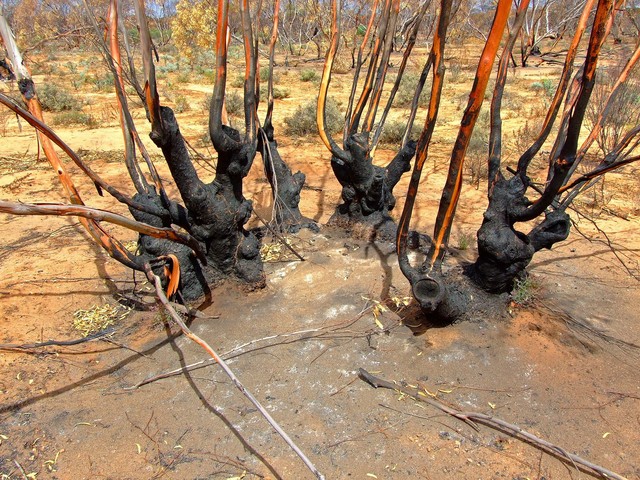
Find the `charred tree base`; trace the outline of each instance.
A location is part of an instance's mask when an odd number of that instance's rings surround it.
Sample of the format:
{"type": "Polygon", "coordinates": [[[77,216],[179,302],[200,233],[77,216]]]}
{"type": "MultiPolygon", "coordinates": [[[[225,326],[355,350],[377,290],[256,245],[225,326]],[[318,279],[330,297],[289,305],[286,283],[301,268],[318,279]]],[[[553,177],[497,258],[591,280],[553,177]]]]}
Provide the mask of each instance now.
{"type": "Polygon", "coordinates": [[[509,299],[508,294],[492,294],[480,288],[471,278],[472,269],[470,265],[454,267],[442,275],[432,275],[422,274],[412,282],[412,292],[416,301],[410,306],[405,317],[405,322],[416,334],[420,334],[431,328],[440,328],[461,321],[478,321],[489,316],[493,318],[504,318],[508,315],[507,310],[509,299]]]}
{"type": "Polygon", "coordinates": [[[410,162],[415,154],[416,144],[412,141],[402,148],[386,168],[372,164],[368,148],[368,135],[364,133],[351,135],[348,144],[351,160],[347,162],[336,157],[332,157],[331,164],[335,175],[342,186],[342,201],[328,223],[344,229],[355,237],[367,240],[395,241],[397,226],[389,213],[395,206],[396,200],[392,191],[403,174],[410,170],[410,162]]]}
{"type": "Polygon", "coordinates": [[[559,210],[552,211],[546,214],[545,219],[527,234],[518,231],[513,227],[519,211],[523,210],[529,203],[524,194],[525,188],[519,177],[514,177],[510,180],[500,179],[496,184],[488,207],[484,215],[483,223],[477,234],[479,255],[473,269],[473,277],[480,287],[490,292],[501,293],[511,291],[515,280],[525,274],[525,270],[536,252],[544,248],[550,249],[554,244],[567,238],[570,230],[570,219],[566,212],[559,210]]]}
{"type": "MultiPolygon", "coordinates": [[[[138,246],[141,258],[150,261],[160,256],[172,254],[177,257],[180,265],[180,281],[179,288],[184,299],[190,301],[197,300],[203,297],[210,297],[212,287],[227,279],[235,279],[247,285],[249,289],[262,288],[265,284],[262,262],[259,253],[259,241],[253,233],[246,232],[238,243],[238,254],[231,270],[224,265],[218,265],[214,263],[215,260],[208,255],[208,262],[205,266],[196,258],[190,248],[165,240],[157,239],[141,234],[138,241],[138,246]]],[[[163,271],[159,270],[155,273],[160,275],[163,271]]]]}
{"type": "MultiPolygon", "coordinates": [[[[197,260],[181,257],[181,277],[180,288],[185,299],[193,300],[209,293],[210,286],[225,278],[236,278],[252,286],[260,286],[265,284],[257,237],[243,228],[252,214],[252,204],[244,198],[242,192],[243,180],[248,173],[255,155],[255,145],[241,141],[241,136],[237,130],[223,126],[220,134],[225,140],[220,148],[214,144],[218,153],[215,180],[205,184],[199,177],[193,165],[173,112],[169,108],[161,107],[162,120],[162,131],[152,131],[151,138],[162,151],[185,206],[182,210],[182,218],[175,218],[170,205],[162,205],[162,199],[157,195],[148,194],[144,201],[154,202],[163,208],[169,209],[170,219],[151,218],[146,221],[155,225],[172,221],[183,227],[201,244],[208,264],[200,265],[197,260]]],[[[143,255],[156,255],[165,248],[155,242],[141,239],[140,243],[143,255]]]]}

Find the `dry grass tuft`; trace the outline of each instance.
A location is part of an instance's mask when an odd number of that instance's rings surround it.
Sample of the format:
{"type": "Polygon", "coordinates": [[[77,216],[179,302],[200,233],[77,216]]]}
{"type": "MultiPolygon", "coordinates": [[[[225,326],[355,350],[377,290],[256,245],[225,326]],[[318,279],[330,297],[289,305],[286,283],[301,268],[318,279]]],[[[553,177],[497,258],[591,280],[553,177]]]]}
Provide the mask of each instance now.
{"type": "Polygon", "coordinates": [[[73,327],[77,330],[81,332],[84,337],[96,332],[103,330],[119,321],[124,320],[129,314],[132,309],[119,305],[104,304],[94,306],[86,310],[79,310],[74,313],[73,327]]]}

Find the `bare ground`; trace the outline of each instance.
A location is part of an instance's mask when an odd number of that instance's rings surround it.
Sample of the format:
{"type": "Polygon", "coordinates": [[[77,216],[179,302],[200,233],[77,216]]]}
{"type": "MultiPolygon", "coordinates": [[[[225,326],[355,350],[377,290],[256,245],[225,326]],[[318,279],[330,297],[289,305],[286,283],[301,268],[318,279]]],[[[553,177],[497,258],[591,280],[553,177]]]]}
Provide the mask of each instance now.
{"type": "MultiPolygon", "coordinates": [[[[421,322],[409,309],[382,312],[377,326],[372,307],[409,296],[408,286],[398,270],[391,245],[371,245],[343,237],[339,232],[323,229],[319,235],[304,231],[292,241],[307,261],[280,260],[267,263],[267,288],[249,293],[233,283],[221,286],[202,313],[215,318],[194,320],[191,328],[225,355],[234,371],[328,478],[585,478],[585,474],[524,443],[482,426],[478,432],[438,411],[388,390],[375,390],[356,377],[360,367],[385,378],[421,388],[446,403],[500,417],[628,478],[640,478],[640,336],[637,284],[604,245],[589,243],[576,234],[553,251],[536,256],[531,267],[537,298],[534,305],[523,309],[504,297],[496,299],[494,308],[473,312],[469,320],[414,336],[409,326],[421,322]]],[[[312,478],[311,474],[217,367],[212,365],[131,389],[145,378],[205,359],[206,354],[181,335],[155,310],[130,312],[109,337],[75,346],[0,351],[0,473],[6,478],[93,478],[312,478]]],[[[75,219],[3,217],[0,300],[3,323],[2,343],[20,344],[81,337],[71,326],[74,311],[96,304],[115,304],[136,291],[152,304],[140,277],[137,282],[88,242],[75,219]]],[[[1,188],[51,197],[57,187],[47,182],[48,169],[30,163],[1,188]]],[[[336,198],[338,186],[325,175],[312,175],[303,213],[325,222],[331,208],[319,198],[336,198]]],[[[626,221],[610,216],[601,221],[615,241],[637,249],[637,217],[626,221]]],[[[471,231],[482,209],[461,210],[459,231],[471,231]]],[[[474,259],[473,245],[467,250],[452,250],[449,269],[474,259]]],[[[96,165],[118,181],[112,162],[96,160],[96,165]]],[[[468,188],[470,198],[480,198],[482,193],[468,188]]],[[[321,163],[309,162],[311,171],[321,170],[321,163]]],[[[263,184],[248,189],[257,196],[263,184]]],[[[419,211],[428,213],[428,199],[419,211]]]]}

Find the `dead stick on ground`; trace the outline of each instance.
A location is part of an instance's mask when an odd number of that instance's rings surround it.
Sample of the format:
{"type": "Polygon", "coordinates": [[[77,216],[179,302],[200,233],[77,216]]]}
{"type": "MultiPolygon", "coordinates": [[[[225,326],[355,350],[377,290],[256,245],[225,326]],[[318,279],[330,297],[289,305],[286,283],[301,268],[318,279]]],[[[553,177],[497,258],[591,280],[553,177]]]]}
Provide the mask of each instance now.
{"type": "Polygon", "coordinates": [[[23,350],[41,348],[49,346],[72,346],[98,339],[103,339],[103,337],[110,335],[115,331],[115,328],[111,327],[104,330],[80,339],[70,340],[48,340],[48,341],[30,344],[0,344],[0,350],[23,350]]]}
{"type": "Polygon", "coordinates": [[[153,283],[155,287],[157,296],[160,301],[173,320],[190,340],[199,345],[218,363],[227,375],[244,396],[248,398],[273,428],[294,451],[300,458],[314,475],[320,480],[325,478],[279,425],[253,395],[250,391],[248,391],[232,371],[226,363],[213,349],[209,344],[191,331],[171,305],[163,291],[160,278],[154,274],[149,264],[145,264],[145,272],[149,281],[153,283]]]}
{"type": "MultiPolygon", "coordinates": [[[[252,340],[237,346],[221,354],[220,356],[228,359],[228,357],[242,351],[247,347],[251,346],[271,340],[288,338],[294,336],[300,337],[296,340],[321,338],[322,335],[350,326],[359,320],[370,308],[365,308],[358,315],[348,320],[312,329],[308,329],[285,333],[272,335],[252,340]],[[310,335],[315,333],[319,335],[310,335]]],[[[166,371],[146,378],[134,385],[128,387],[124,387],[124,390],[133,390],[153,382],[159,380],[186,373],[216,363],[215,359],[209,358],[169,371],[166,371]]],[[[275,343],[258,348],[272,347],[283,343],[275,343]]],[[[245,351],[241,353],[247,353],[251,351],[245,351]]],[[[187,311],[186,307],[181,307],[187,311]]]]}
{"type": "Polygon", "coordinates": [[[397,391],[414,399],[428,404],[466,423],[476,422],[497,430],[508,433],[515,438],[524,439],[529,443],[552,454],[562,460],[578,469],[582,468],[603,477],[619,480],[627,480],[623,476],[592,463],[576,455],[570,453],[558,446],[536,436],[515,425],[491,416],[477,412],[464,412],[445,405],[433,399],[420,396],[416,392],[372,375],[360,367],[359,372],[360,377],[375,388],[385,388],[397,391]]]}

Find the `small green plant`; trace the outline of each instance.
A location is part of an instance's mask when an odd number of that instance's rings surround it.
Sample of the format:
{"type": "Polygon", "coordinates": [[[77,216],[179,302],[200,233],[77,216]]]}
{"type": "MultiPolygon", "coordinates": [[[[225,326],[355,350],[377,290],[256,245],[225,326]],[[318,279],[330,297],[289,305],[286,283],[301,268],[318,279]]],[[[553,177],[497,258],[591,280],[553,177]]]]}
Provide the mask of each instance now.
{"type": "Polygon", "coordinates": [[[78,110],[81,108],[81,102],[78,100],[71,94],[54,84],[45,84],[38,89],[38,97],[42,106],[43,110],[47,111],[56,112],[78,110]]]}
{"type": "Polygon", "coordinates": [[[174,110],[177,113],[182,113],[190,110],[190,105],[186,97],[182,95],[177,95],[179,96],[176,96],[174,101],[175,105],[174,110]]]}
{"type": "Polygon", "coordinates": [[[315,81],[318,77],[317,71],[309,69],[305,69],[300,72],[300,79],[302,82],[306,82],[315,81]]]}
{"type": "Polygon", "coordinates": [[[514,286],[511,296],[513,302],[518,305],[523,306],[531,305],[537,297],[540,286],[537,283],[531,276],[527,275],[526,277],[516,280],[514,286]]]}
{"type": "Polygon", "coordinates": [[[458,249],[461,250],[466,250],[470,248],[473,244],[474,242],[474,237],[473,233],[469,232],[462,232],[459,234],[458,241],[458,249]]]}
{"type": "MultiPolygon", "coordinates": [[[[286,131],[289,135],[300,136],[314,134],[318,133],[316,120],[317,104],[317,100],[313,100],[298,107],[291,116],[284,119],[286,127],[286,131]]],[[[328,130],[333,133],[339,132],[342,128],[344,120],[343,116],[340,112],[337,104],[334,99],[328,98],[325,111],[328,130]]]]}

